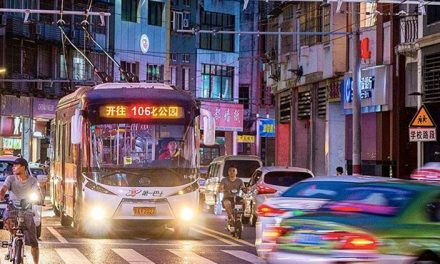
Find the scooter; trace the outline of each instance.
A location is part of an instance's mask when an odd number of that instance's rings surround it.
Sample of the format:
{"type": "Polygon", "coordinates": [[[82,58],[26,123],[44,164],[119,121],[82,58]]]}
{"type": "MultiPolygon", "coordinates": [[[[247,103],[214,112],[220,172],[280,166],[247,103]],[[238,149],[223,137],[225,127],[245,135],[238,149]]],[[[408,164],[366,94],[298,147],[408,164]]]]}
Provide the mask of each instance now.
{"type": "Polygon", "coordinates": [[[241,219],[241,217],[243,213],[243,205],[239,203],[237,203],[237,197],[241,197],[241,191],[234,189],[230,191],[233,196],[233,204],[232,204],[234,221],[229,221],[229,219],[228,219],[226,227],[233,237],[235,237],[241,239],[243,229],[243,225],[241,219]]]}

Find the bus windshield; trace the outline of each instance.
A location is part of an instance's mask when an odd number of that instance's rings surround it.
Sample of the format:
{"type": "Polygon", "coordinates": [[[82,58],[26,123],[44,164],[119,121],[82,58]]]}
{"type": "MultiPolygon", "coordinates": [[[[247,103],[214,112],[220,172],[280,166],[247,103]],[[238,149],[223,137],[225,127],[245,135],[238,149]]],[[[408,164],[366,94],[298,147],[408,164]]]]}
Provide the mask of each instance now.
{"type": "Polygon", "coordinates": [[[110,168],[196,168],[196,162],[194,126],[177,125],[140,124],[136,123],[131,124],[119,123],[114,124],[101,124],[91,125],[91,134],[92,142],[91,146],[92,156],[92,165],[93,169],[110,168]]]}

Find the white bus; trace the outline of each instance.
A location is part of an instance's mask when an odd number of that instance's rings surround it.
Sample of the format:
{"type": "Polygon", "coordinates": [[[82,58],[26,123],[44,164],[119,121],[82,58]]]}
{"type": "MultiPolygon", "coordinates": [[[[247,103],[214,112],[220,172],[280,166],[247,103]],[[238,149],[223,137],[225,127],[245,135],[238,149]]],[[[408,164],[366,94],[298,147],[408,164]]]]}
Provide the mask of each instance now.
{"type": "Polygon", "coordinates": [[[83,232],[133,227],[148,229],[156,225],[167,225],[172,227],[180,234],[184,235],[188,232],[189,224],[197,214],[199,194],[198,188],[200,135],[199,131],[200,113],[203,112],[204,132],[204,144],[214,144],[215,130],[214,120],[210,113],[199,109],[197,101],[188,93],[160,83],[105,83],[91,87],[80,87],[73,93],[62,98],[57,106],[53,139],[54,145],[52,195],[55,213],[59,215],[63,226],[73,225],[83,232]]]}

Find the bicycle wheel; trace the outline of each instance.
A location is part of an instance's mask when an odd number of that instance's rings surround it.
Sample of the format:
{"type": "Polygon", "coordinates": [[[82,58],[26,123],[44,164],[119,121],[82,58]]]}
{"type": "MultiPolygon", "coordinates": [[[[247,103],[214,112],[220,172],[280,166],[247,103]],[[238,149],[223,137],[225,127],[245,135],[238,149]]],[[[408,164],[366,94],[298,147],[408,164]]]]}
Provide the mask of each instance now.
{"type": "Polygon", "coordinates": [[[23,264],[23,254],[22,256],[23,250],[23,241],[21,240],[16,240],[15,243],[15,249],[13,259],[13,264],[23,264]]]}

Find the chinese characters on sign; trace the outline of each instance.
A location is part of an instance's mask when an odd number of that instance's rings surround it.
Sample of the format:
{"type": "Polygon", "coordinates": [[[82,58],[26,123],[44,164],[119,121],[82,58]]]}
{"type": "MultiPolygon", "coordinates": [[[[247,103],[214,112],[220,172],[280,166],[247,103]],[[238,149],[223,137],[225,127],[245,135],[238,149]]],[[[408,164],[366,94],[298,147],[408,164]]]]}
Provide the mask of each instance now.
{"type": "Polygon", "coordinates": [[[109,105],[101,106],[99,111],[101,117],[110,118],[141,118],[164,119],[175,119],[183,117],[183,111],[182,107],[172,106],[150,106],[144,105],[138,104],[140,105],[109,105]]]}
{"type": "Polygon", "coordinates": [[[372,91],[374,88],[374,83],[375,77],[373,76],[370,76],[366,77],[362,77],[360,80],[360,95],[361,99],[371,98],[372,96],[372,91]]]}
{"type": "Polygon", "coordinates": [[[410,142],[420,142],[437,141],[436,134],[437,130],[434,122],[428,111],[424,105],[422,105],[412,120],[410,124],[409,131],[410,142]]]}
{"type": "MultiPolygon", "coordinates": [[[[205,102],[202,102],[201,108],[210,111],[216,121],[216,130],[221,131],[243,131],[243,105],[239,104],[229,103],[205,102]]],[[[201,124],[203,125],[203,121],[201,124]]]]}
{"type": "Polygon", "coordinates": [[[437,140],[436,135],[436,129],[435,127],[433,128],[410,128],[409,130],[410,142],[425,141],[435,141],[437,140]]]}
{"type": "Polygon", "coordinates": [[[238,135],[237,138],[237,142],[240,143],[255,143],[255,136],[253,135],[238,135]]]}
{"type": "Polygon", "coordinates": [[[275,120],[273,119],[259,119],[259,133],[260,137],[275,137],[275,120]]]}

